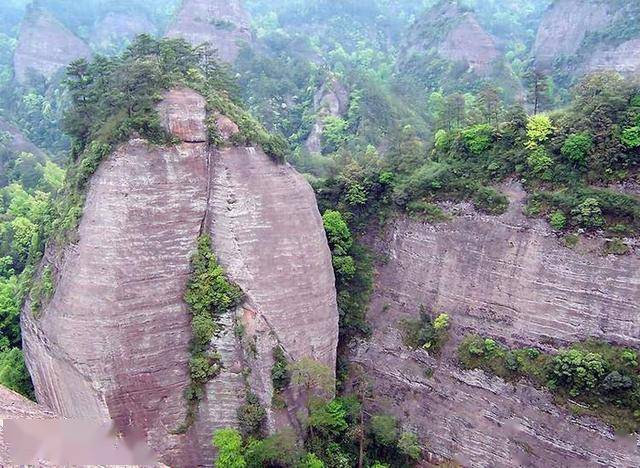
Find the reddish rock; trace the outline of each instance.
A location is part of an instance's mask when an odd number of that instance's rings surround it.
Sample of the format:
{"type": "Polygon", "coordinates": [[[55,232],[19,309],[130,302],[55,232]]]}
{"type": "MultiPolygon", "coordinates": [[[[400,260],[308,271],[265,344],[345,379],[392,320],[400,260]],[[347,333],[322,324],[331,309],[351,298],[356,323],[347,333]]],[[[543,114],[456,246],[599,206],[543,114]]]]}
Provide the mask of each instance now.
{"type": "Polygon", "coordinates": [[[250,22],[249,17],[239,0],[183,0],[182,4],[173,23],[167,32],[167,37],[182,38],[194,45],[200,45],[204,43],[210,43],[218,52],[219,57],[224,61],[230,63],[235,61],[242,43],[251,41],[250,22]]]}
{"type": "Polygon", "coordinates": [[[553,404],[553,396],[524,383],[512,385],[478,371],[464,372],[457,366],[456,347],[466,333],[491,337],[510,346],[541,347],[551,352],[570,343],[593,337],[636,348],[640,346],[640,259],[636,253],[620,257],[574,251],[566,247],[544,221],[527,219],[522,213],[524,192],[517,184],[505,187],[512,199],[509,211],[500,217],[480,215],[471,210],[448,222],[432,225],[401,218],[389,224],[375,250],[387,259],[378,269],[375,291],[368,317],[373,327],[372,339],[359,345],[352,358],[362,364],[374,388],[376,408],[398,415],[406,426],[417,428],[428,450],[443,458],[454,458],[465,466],[492,467],[525,466],[639,466],[640,458],[634,440],[617,436],[601,422],[588,418],[580,418],[553,404]],[[451,340],[436,360],[423,350],[411,351],[402,344],[399,321],[418,318],[421,304],[435,313],[449,313],[451,322],[451,340]],[[434,370],[431,378],[424,374],[430,369],[434,370]]]}
{"type": "Polygon", "coordinates": [[[59,70],[78,58],[86,58],[90,56],[90,49],[82,40],[77,37],[48,12],[34,7],[30,7],[22,23],[14,56],[14,68],[16,79],[21,83],[27,82],[32,74],[39,75],[50,78],[59,70]]]}
{"type": "MultiPolygon", "coordinates": [[[[230,148],[217,151],[206,144],[204,100],[192,90],[178,89],[168,93],[160,107],[161,120],[185,142],[173,147],[155,147],[140,139],[130,140],[105,160],[91,180],[77,242],[60,252],[48,248],[45,262],[55,260],[56,292],[38,320],[32,316],[28,303],[22,316],[24,351],[38,399],[63,416],[80,416],[113,421],[120,432],[140,432],[164,462],[172,466],[212,465],[211,433],[217,428],[237,425],[237,411],[250,387],[259,396],[271,415],[271,349],[280,342],[291,357],[313,356],[334,368],[337,338],[337,311],[331,258],[313,193],[302,177],[287,165],[277,165],[258,148],[230,148]],[[253,310],[255,326],[251,327],[258,354],[248,353],[247,342],[236,335],[236,318],[233,312],[220,318],[223,329],[213,342],[223,358],[223,373],[208,383],[195,425],[183,436],[174,432],[185,419],[186,403],[183,394],[188,382],[190,316],[183,298],[190,271],[190,259],[200,233],[212,231],[215,252],[233,280],[242,286],[248,298],[242,308],[253,310]]],[[[277,427],[270,417],[270,428],[277,427]]]]}

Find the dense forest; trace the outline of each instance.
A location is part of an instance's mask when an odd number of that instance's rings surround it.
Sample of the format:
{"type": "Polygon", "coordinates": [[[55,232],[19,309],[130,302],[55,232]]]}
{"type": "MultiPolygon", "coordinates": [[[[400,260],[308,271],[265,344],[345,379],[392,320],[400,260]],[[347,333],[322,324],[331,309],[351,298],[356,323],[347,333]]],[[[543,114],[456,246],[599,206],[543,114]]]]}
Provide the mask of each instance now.
{"type": "MultiPolygon", "coordinates": [[[[0,383],[32,399],[35,395],[21,352],[20,311],[26,297],[37,307],[54,293],[51,271],[39,266],[48,245],[73,243],[91,176],[108,153],[135,134],[158,146],[178,143],[161,126],[156,107],[164,90],[185,85],[204,95],[209,111],[222,112],[239,125],[234,145],[260,145],[277,164],[289,163],[306,176],[316,195],[333,260],[340,316],[337,381],[314,361],[290,363],[276,347],[272,379],[276,393],[290,387],[306,392],[303,442],[291,431],[268,435],[265,410],[253,394],[239,412],[240,429],[218,430],[213,439],[219,467],[293,466],[298,467],[412,467],[423,456],[419,430],[384,412],[370,412],[366,405],[372,391],[362,370],[350,368],[347,357],[351,343],[372,333],[366,315],[373,286],[375,260],[364,236],[399,215],[435,225],[456,217],[456,207],[466,203],[483,215],[498,216],[510,209],[510,198],[501,188],[505,182],[518,181],[527,193],[525,216],[545,223],[566,249],[576,249],[585,238],[602,240],[600,255],[631,256],[640,232],[640,198],[620,187],[637,184],[640,161],[640,82],[613,69],[579,74],[580,60],[595,44],[618,44],[638,34],[637,23],[621,20],[602,31],[587,34],[574,55],[559,57],[549,69],[535,66],[536,31],[551,0],[436,1],[384,0],[331,2],[324,0],[247,0],[253,44],[244,44],[234,65],[217,61],[215,47],[193,46],[183,40],[159,39],[179,6],[177,1],[123,1],[10,0],[0,5],[0,383]],[[22,20],[44,8],[91,50],[91,57],[79,58],[49,77],[37,76],[18,82],[13,64],[22,20]],[[442,38],[461,27],[479,33],[467,40],[484,42],[485,65],[445,56],[442,38]],[[142,18],[151,30],[136,37],[95,36],[102,19],[113,14],[142,18]]],[[[596,408],[589,413],[624,431],[636,431],[640,423],[640,378],[636,351],[601,342],[578,342],[554,355],[529,348],[513,349],[484,336],[468,335],[457,351],[463,369],[481,369],[510,381],[526,379],[553,392],[560,401],[578,401],[596,408]]],[[[215,377],[219,362],[203,350],[217,329],[215,317],[237,305],[242,292],[226,278],[204,236],[193,259],[195,271],[186,294],[194,335],[190,364],[189,413],[183,432],[193,423],[204,383],[215,377]]],[[[422,312],[420,318],[402,324],[408,349],[424,349],[436,355],[448,340],[449,315],[422,312]]],[[[223,144],[213,125],[208,127],[210,145],[223,144]]],[[[627,16],[636,18],[633,4],[627,16]]]]}

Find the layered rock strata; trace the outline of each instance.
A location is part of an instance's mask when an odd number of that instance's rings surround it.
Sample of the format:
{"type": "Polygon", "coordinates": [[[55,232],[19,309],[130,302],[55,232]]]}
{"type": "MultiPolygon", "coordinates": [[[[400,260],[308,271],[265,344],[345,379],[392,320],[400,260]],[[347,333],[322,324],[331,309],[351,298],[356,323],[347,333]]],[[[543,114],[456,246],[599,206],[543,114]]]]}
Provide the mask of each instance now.
{"type": "Polygon", "coordinates": [[[48,250],[45,261],[55,261],[56,292],[37,320],[26,306],[22,319],[25,357],[35,385],[37,398],[61,415],[113,419],[118,430],[142,434],[164,463],[174,466],[211,465],[213,458],[210,437],[215,428],[237,425],[237,411],[249,389],[258,395],[269,413],[268,426],[273,429],[289,423],[298,408],[292,398],[289,415],[271,411],[271,382],[272,348],[279,343],[292,360],[310,356],[334,368],[338,318],[330,253],[311,187],[289,165],[278,165],[257,147],[209,148],[206,136],[204,99],[189,89],[179,89],[168,93],[160,107],[161,121],[184,142],[173,147],[156,147],[140,139],[132,139],[104,160],[91,180],[78,235],[80,241],[61,252],[48,250]],[[188,383],[190,316],[182,297],[190,274],[190,259],[200,234],[211,232],[215,254],[232,279],[244,289],[246,300],[236,313],[220,318],[223,331],[212,341],[222,357],[223,372],[207,384],[196,422],[184,435],[176,431],[186,417],[186,404],[183,393],[188,383]]]}
{"type": "Polygon", "coordinates": [[[210,43],[218,52],[219,57],[224,61],[230,63],[234,62],[239,52],[242,43],[251,41],[250,21],[247,13],[244,9],[240,0],[225,1],[221,0],[183,0],[182,4],[174,21],[167,32],[167,37],[182,38],[194,45],[200,45],[204,43],[210,43]]]}
{"type": "Polygon", "coordinates": [[[37,77],[41,76],[48,79],[61,69],[76,59],[89,57],[90,53],[89,47],[62,24],[51,14],[41,9],[34,7],[30,7],[21,25],[14,57],[14,68],[16,80],[21,83],[27,83],[32,76],[37,77]]]}
{"type": "Polygon", "coordinates": [[[478,371],[463,372],[457,365],[456,347],[465,334],[486,335],[510,346],[537,347],[552,352],[572,342],[593,337],[636,348],[640,346],[640,259],[636,253],[621,257],[569,250],[544,222],[527,219],[522,215],[524,192],[516,183],[505,188],[513,200],[507,213],[495,218],[467,210],[450,221],[435,226],[401,218],[391,223],[374,247],[385,260],[378,268],[375,292],[368,316],[374,331],[371,341],[361,343],[353,352],[353,360],[363,366],[377,396],[374,407],[393,414],[424,437],[424,443],[436,458],[457,460],[465,466],[494,467],[527,466],[638,466],[640,457],[635,438],[623,438],[595,419],[577,417],[555,404],[551,395],[523,383],[512,385],[478,371]],[[451,339],[437,360],[423,350],[411,351],[402,344],[400,321],[418,318],[421,305],[434,313],[449,313],[451,320],[451,339]]]}

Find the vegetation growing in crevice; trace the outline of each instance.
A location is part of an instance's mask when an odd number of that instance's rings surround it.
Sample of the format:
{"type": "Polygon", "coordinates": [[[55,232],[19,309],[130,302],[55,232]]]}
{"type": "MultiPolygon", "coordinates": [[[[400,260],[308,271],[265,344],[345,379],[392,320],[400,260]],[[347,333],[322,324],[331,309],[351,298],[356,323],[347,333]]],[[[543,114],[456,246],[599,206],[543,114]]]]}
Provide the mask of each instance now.
{"type": "Polygon", "coordinates": [[[277,409],[283,409],[286,405],[282,393],[290,383],[291,379],[291,375],[289,367],[289,363],[282,347],[279,345],[274,347],[272,353],[274,359],[274,363],[271,369],[271,375],[273,390],[272,406],[277,409]]]}
{"type": "Polygon", "coordinates": [[[591,415],[599,418],[623,432],[634,432],[640,428],[640,370],[637,351],[597,341],[585,341],[560,350],[554,354],[544,353],[534,348],[510,349],[492,339],[475,336],[469,336],[461,342],[458,351],[458,360],[464,369],[481,369],[510,381],[526,379],[539,387],[547,388],[556,396],[556,400],[577,413],[591,415]]]}
{"type": "Polygon", "coordinates": [[[400,322],[400,328],[403,333],[403,343],[408,347],[414,349],[423,349],[437,354],[445,344],[448,338],[448,331],[450,324],[449,316],[446,314],[439,314],[434,320],[421,305],[420,312],[420,317],[417,319],[405,319],[400,322]]]}
{"type": "Polygon", "coordinates": [[[198,404],[203,397],[206,383],[217,376],[222,369],[223,364],[220,355],[212,343],[212,339],[220,332],[219,316],[230,313],[242,302],[243,294],[240,288],[228,280],[223,269],[218,263],[211,246],[211,238],[207,235],[201,235],[198,240],[196,252],[191,260],[192,274],[185,293],[184,300],[188,304],[191,317],[192,338],[191,345],[191,358],[189,362],[189,385],[185,392],[185,396],[187,403],[187,415],[185,421],[178,431],[183,434],[193,423],[197,415],[198,404]]]}

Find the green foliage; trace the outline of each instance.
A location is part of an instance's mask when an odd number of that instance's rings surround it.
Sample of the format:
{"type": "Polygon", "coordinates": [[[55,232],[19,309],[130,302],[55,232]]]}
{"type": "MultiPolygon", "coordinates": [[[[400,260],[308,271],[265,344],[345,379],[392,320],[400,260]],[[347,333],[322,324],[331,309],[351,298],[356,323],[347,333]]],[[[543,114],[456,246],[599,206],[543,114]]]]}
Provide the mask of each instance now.
{"type": "Polygon", "coordinates": [[[553,132],[553,125],[550,117],[546,114],[535,114],[537,115],[530,116],[527,122],[527,127],[526,132],[528,140],[527,145],[528,148],[532,149],[548,141],[553,132]]]}
{"type": "Polygon", "coordinates": [[[566,226],[567,221],[566,217],[562,211],[556,211],[552,213],[552,214],[549,220],[550,223],[553,228],[558,231],[562,231],[566,226]]]}
{"type": "Polygon", "coordinates": [[[479,156],[490,148],[492,144],[493,132],[493,126],[486,124],[479,124],[463,130],[462,133],[463,139],[468,150],[474,155],[479,156]]]}
{"type": "Polygon", "coordinates": [[[605,223],[599,201],[594,198],[587,198],[571,212],[572,217],[577,224],[584,228],[591,229],[601,228],[605,223]]]}
{"type": "Polygon", "coordinates": [[[262,440],[252,440],[247,444],[245,457],[249,468],[261,468],[271,466],[295,467],[304,455],[297,443],[296,436],[292,430],[277,433],[262,440]]]}
{"type": "Polygon", "coordinates": [[[243,294],[240,288],[228,280],[223,269],[218,263],[215,255],[211,248],[211,240],[209,236],[203,235],[198,238],[196,253],[191,258],[192,273],[188,283],[184,298],[192,315],[191,322],[192,331],[191,356],[189,364],[190,383],[185,394],[188,402],[188,410],[185,422],[177,429],[177,433],[184,433],[194,422],[197,412],[197,406],[203,395],[204,384],[219,374],[222,368],[222,362],[221,357],[211,342],[219,328],[217,321],[218,317],[233,310],[243,300],[243,294]]]}
{"type": "Polygon", "coordinates": [[[398,423],[395,417],[387,415],[376,415],[371,418],[370,429],[373,439],[382,446],[386,447],[393,446],[398,440],[399,435],[398,430],[398,423]]]}
{"type": "Polygon", "coordinates": [[[14,391],[32,399],[34,398],[34,392],[30,377],[29,377],[21,350],[17,348],[3,349],[0,342],[0,384],[14,391]]]}
{"type": "Polygon", "coordinates": [[[216,468],[246,468],[247,464],[242,452],[242,438],[239,432],[234,429],[220,429],[215,432],[212,442],[218,453],[216,463],[216,468]]]}
{"type": "Polygon", "coordinates": [[[529,167],[535,175],[544,179],[549,179],[549,172],[552,168],[554,164],[554,161],[544,147],[534,147],[527,159],[527,163],[529,167]]]}
{"type": "Polygon", "coordinates": [[[448,338],[449,318],[448,314],[439,314],[434,320],[421,308],[420,318],[416,320],[406,319],[401,321],[400,325],[403,332],[403,341],[405,345],[413,349],[420,348],[437,353],[445,343],[448,338]]]}
{"type": "Polygon", "coordinates": [[[587,155],[593,145],[593,140],[591,136],[586,133],[577,133],[569,136],[565,141],[561,149],[561,154],[575,164],[581,165],[585,163],[587,155]]]}
{"type": "Polygon", "coordinates": [[[248,392],[246,396],[246,401],[238,410],[238,419],[240,426],[240,430],[243,436],[246,437],[250,436],[256,438],[263,436],[264,425],[266,420],[267,414],[258,397],[253,392],[248,392]]]}
{"type": "Polygon", "coordinates": [[[274,363],[271,370],[271,375],[274,394],[274,399],[278,395],[289,385],[291,378],[289,367],[289,363],[282,347],[278,345],[279,346],[274,347],[273,352],[274,363]]]}
{"type": "Polygon", "coordinates": [[[480,211],[488,214],[495,215],[503,214],[507,211],[509,204],[509,200],[505,195],[490,187],[480,187],[475,193],[473,199],[475,208],[480,211]]]}
{"type": "Polygon", "coordinates": [[[438,205],[421,200],[416,200],[408,203],[406,209],[408,214],[415,218],[425,220],[432,223],[436,223],[448,220],[449,218],[442,209],[438,205]]]}
{"type": "Polygon", "coordinates": [[[458,349],[459,364],[466,369],[482,369],[508,380],[529,379],[535,386],[545,387],[557,394],[560,401],[571,405],[570,399],[581,402],[581,412],[602,418],[606,422],[623,431],[637,431],[640,421],[632,415],[640,409],[640,402],[637,397],[637,393],[640,389],[640,373],[636,351],[611,345],[603,342],[589,341],[578,343],[553,355],[529,348],[511,350],[493,340],[476,336],[469,336],[463,340],[458,349]]]}
{"type": "Polygon", "coordinates": [[[398,448],[401,453],[411,460],[419,461],[422,456],[422,449],[419,443],[418,438],[415,433],[411,432],[403,432],[398,441],[398,448]]]}
{"type": "Polygon", "coordinates": [[[340,212],[332,210],[327,210],[323,215],[323,222],[330,246],[335,255],[347,255],[353,244],[353,240],[348,226],[340,212]]]}
{"type": "Polygon", "coordinates": [[[608,369],[607,363],[600,354],[591,352],[586,352],[576,349],[570,349],[559,353],[553,360],[549,375],[549,384],[550,388],[561,387],[568,389],[570,395],[574,397],[594,391],[607,373],[608,369]]]}
{"type": "Polygon", "coordinates": [[[640,126],[633,126],[635,127],[630,127],[623,130],[621,136],[621,141],[627,148],[631,149],[640,148],[640,126]]]}

